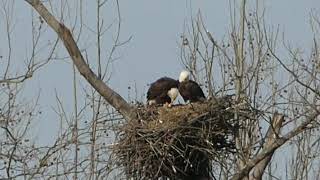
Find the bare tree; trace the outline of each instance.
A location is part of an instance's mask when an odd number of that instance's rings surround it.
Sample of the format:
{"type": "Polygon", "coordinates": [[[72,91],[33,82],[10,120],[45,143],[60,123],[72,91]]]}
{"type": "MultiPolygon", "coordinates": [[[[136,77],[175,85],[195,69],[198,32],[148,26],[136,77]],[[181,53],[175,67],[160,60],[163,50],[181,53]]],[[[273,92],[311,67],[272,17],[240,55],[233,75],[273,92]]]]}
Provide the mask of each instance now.
{"type": "MultiPolygon", "coordinates": [[[[54,110],[59,118],[59,129],[54,142],[50,142],[45,146],[37,144],[32,136],[35,123],[42,113],[39,109],[38,101],[41,95],[40,90],[34,101],[28,102],[20,97],[23,92],[24,86],[40,68],[44,68],[50,61],[70,59],[58,54],[59,46],[59,37],[45,45],[41,40],[48,30],[44,23],[44,18],[38,16],[32,10],[32,44],[30,56],[26,62],[19,68],[15,53],[16,49],[12,47],[15,12],[16,1],[2,1],[3,14],[2,18],[6,24],[8,52],[1,54],[1,58],[6,65],[0,80],[1,86],[1,135],[7,138],[1,139],[0,158],[0,177],[6,179],[22,177],[26,179],[43,178],[47,179],[73,176],[74,179],[86,177],[97,179],[109,177],[113,167],[110,161],[109,143],[108,138],[113,136],[109,126],[122,118],[91,85],[81,90],[76,69],[73,72],[74,111],[71,117],[65,109],[64,101],[56,91],[56,98],[57,104],[54,110]],[[27,67],[27,71],[19,75],[16,69],[26,68],[23,65],[27,67]],[[86,98],[78,99],[79,94],[86,98]],[[87,116],[92,113],[92,117],[87,116]]],[[[118,106],[118,111],[122,113],[124,117],[129,117],[130,113],[122,108],[132,111],[131,106],[105,84],[110,78],[109,65],[116,59],[114,55],[119,47],[125,44],[128,40],[120,42],[120,8],[117,0],[113,7],[117,9],[114,22],[105,25],[99,10],[110,5],[106,1],[96,0],[97,20],[96,31],[91,29],[96,37],[97,45],[97,76],[89,67],[88,51],[84,50],[80,51],[78,47],[74,46],[81,36],[87,25],[82,18],[83,14],[83,1],[72,2],[68,1],[62,2],[48,2],[48,6],[60,21],[58,25],[64,29],[63,22],[71,22],[71,30],[65,28],[64,36],[71,39],[74,44],[69,46],[69,51],[81,55],[77,58],[85,67],[79,68],[92,81],[98,81],[108,89],[102,88],[106,97],[113,105],[118,106]],[[110,49],[110,53],[106,53],[107,49],[101,42],[112,25],[115,29],[115,38],[110,49]],[[69,3],[76,5],[76,18],[72,19],[68,13],[72,7],[69,3]],[[55,11],[55,5],[60,5],[62,11],[55,11]],[[70,32],[76,30],[75,40],[70,32]],[[86,58],[84,60],[82,52],[86,58]]],[[[34,3],[44,8],[40,1],[34,3]]]]}
{"type": "MultiPolygon", "coordinates": [[[[264,23],[264,10],[260,11],[261,6],[257,0],[253,10],[248,10],[246,1],[242,1],[238,7],[237,2],[231,3],[231,29],[227,39],[219,42],[205,26],[200,12],[187,32],[183,36],[181,59],[188,68],[193,72],[205,71],[206,87],[208,91],[220,96],[226,94],[235,94],[240,113],[242,103],[248,103],[259,112],[253,119],[241,121],[246,128],[239,130],[237,145],[238,152],[234,160],[224,159],[219,163],[220,173],[216,172],[217,176],[223,179],[262,179],[263,174],[273,178],[277,175],[267,170],[273,167],[270,163],[276,164],[278,160],[272,160],[275,151],[289,141],[293,143],[297,137],[304,142],[308,141],[308,145],[313,144],[314,149],[317,142],[312,129],[318,129],[319,115],[318,103],[319,95],[318,87],[319,83],[316,67],[317,61],[317,38],[314,38],[313,48],[309,56],[279,40],[279,29],[269,29],[264,23]],[[282,56],[284,52],[288,53],[289,59],[282,56]],[[215,72],[207,76],[208,72],[215,72]],[[240,17],[240,21],[235,20],[240,17]]],[[[300,173],[292,178],[316,178],[318,173],[308,170],[312,164],[318,162],[313,158],[303,158],[298,160],[295,153],[291,163],[295,161],[297,168],[291,172],[300,173]]],[[[319,24],[315,26],[316,19],[313,15],[312,19],[313,31],[316,32],[319,24]]],[[[297,150],[299,154],[305,146],[299,143],[297,150]]],[[[239,118],[236,112],[235,119],[239,118]]],[[[289,147],[284,147],[289,151],[289,147]]],[[[307,152],[310,153],[310,147],[307,152]]]]}
{"type": "MultiPolygon", "coordinates": [[[[109,27],[105,24],[101,15],[102,9],[106,8],[108,1],[96,0],[96,23],[94,29],[87,28],[93,32],[95,41],[95,59],[91,58],[86,49],[80,48],[80,40],[87,25],[83,19],[83,0],[77,1],[76,19],[71,18],[70,1],[55,2],[51,1],[29,0],[23,2],[33,7],[32,22],[32,42],[31,53],[24,65],[25,71],[17,72],[13,46],[14,10],[16,1],[2,0],[1,5],[3,16],[1,18],[5,25],[7,48],[4,55],[0,54],[0,60],[5,59],[5,64],[1,66],[0,113],[1,138],[0,143],[0,177],[8,179],[21,177],[25,179],[44,178],[48,179],[71,178],[105,179],[116,176],[121,169],[110,160],[110,148],[105,139],[113,135],[112,127],[120,120],[129,121],[136,118],[136,106],[129,103],[107,84],[110,77],[108,69],[116,49],[126,43],[120,41],[121,17],[118,0],[114,1],[116,12],[115,37],[108,54],[102,44],[104,34],[109,27]],[[54,59],[63,59],[56,55],[60,41],[68,54],[65,59],[71,59],[73,64],[73,84],[74,106],[71,118],[66,111],[62,100],[57,91],[56,96],[57,104],[55,110],[58,117],[60,127],[54,142],[47,146],[38,146],[31,141],[32,124],[42,114],[38,107],[38,96],[31,102],[20,101],[19,96],[23,91],[23,86],[39,69],[43,68],[54,59]],[[57,39],[45,45],[48,53],[44,56],[38,52],[42,48],[41,37],[47,29],[45,23],[57,34],[57,39]],[[90,85],[82,89],[79,88],[78,72],[90,85]],[[85,97],[83,101],[78,99],[79,95],[85,97]],[[40,17],[33,12],[37,11],[40,17]]],[[[298,48],[294,48],[280,37],[279,29],[271,29],[264,24],[264,13],[258,0],[251,10],[246,0],[242,0],[240,4],[230,1],[231,25],[226,39],[219,40],[206,26],[200,12],[182,36],[181,53],[181,61],[192,73],[194,79],[204,85],[210,98],[235,94],[237,104],[234,119],[238,119],[243,127],[236,136],[237,140],[237,151],[233,157],[226,157],[212,163],[216,170],[212,173],[216,179],[262,179],[262,177],[279,178],[283,177],[297,179],[319,179],[319,135],[318,131],[319,125],[319,58],[318,39],[320,23],[315,11],[310,14],[311,27],[314,34],[314,40],[309,54],[304,53],[298,48]],[[280,174],[273,170],[279,161],[273,158],[282,153],[276,151],[281,148],[290,154],[286,163],[286,174],[280,174]],[[244,104],[249,105],[257,112],[253,117],[243,118],[240,114],[244,104]]]]}

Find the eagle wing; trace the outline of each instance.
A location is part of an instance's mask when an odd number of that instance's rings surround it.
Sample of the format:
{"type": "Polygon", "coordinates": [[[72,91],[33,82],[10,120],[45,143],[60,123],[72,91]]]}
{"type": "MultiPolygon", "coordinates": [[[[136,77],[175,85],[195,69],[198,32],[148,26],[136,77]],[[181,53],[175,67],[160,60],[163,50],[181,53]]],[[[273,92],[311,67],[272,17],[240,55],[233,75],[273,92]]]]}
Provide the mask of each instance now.
{"type": "Polygon", "coordinates": [[[205,96],[200,86],[194,81],[190,80],[190,84],[188,84],[192,87],[190,87],[190,91],[198,97],[196,98],[205,98],[205,96]]]}
{"type": "Polygon", "coordinates": [[[178,87],[178,81],[171,78],[165,77],[159,79],[150,85],[150,87],[147,92],[147,99],[150,100],[158,98],[163,98],[161,97],[167,96],[167,93],[171,88],[178,87]]]}
{"type": "Polygon", "coordinates": [[[191,100],[189,101],[192,102],[201,101],[205,99],[205,96],[201,88],[195,81],[189,80],[190,81],[180,83],[179,90],[180,93],[184,100],[185,101],[191,100]]]}

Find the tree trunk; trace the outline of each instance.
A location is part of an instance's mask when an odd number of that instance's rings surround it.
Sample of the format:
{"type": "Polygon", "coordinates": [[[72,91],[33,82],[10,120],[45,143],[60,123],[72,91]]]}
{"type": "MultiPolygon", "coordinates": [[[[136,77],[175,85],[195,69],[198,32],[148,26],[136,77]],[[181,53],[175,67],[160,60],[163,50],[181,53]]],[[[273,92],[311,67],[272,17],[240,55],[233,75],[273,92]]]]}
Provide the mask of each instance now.
{"type": "Polygon", "coordinates": [[[64,25],[58,21],[56,19],[48,10],[39,0],[26,0],[40,15],[47,23],[57,34],[62,41],[70,56],[77,68],[80,73],[100,94],[106,101],[122,114],[122,115],[126,120],[135,118],[134,110],[119,94],[114,91],[101,80],[89,67],[86,63],[72,35],[69,29],[64,25]]]}

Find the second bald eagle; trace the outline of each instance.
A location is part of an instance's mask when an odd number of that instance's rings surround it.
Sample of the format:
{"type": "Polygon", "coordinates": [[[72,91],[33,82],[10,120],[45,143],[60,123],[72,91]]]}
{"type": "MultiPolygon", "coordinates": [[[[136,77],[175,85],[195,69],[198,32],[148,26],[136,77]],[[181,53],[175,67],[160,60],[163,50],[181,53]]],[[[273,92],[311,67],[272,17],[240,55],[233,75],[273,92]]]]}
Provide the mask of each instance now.
{"type": "Polygon", "coordinates": [[[194,81],[189,79],[190,73],[187,71],[183,71],[180,73],[179,80],[179,84],[178,89],[180,94],[183,98],[186,103],[188,101],[193,102],[202,102],[206,100],[205,96],[200,86],[194,81]]]}

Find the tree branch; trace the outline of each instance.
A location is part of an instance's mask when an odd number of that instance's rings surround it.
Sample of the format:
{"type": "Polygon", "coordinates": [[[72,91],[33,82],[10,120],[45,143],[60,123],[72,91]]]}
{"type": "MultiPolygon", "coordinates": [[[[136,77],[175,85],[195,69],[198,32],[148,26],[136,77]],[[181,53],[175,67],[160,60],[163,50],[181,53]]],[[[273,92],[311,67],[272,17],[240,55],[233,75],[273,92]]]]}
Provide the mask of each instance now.
{"type": "MultiPolygon", "coordinates": [[[[279,136],[280,130],[284,121],[284,116],[276,113],[273,117],[272,120],[271,125],[270,125],[266,134],[265,139],[266,140],[263,146],[265,148],[269,146],[276,141],[277,137],[279,136]]],[[[262,160],[255,166],[253,171],[249,178],[249,180],[258,180],[262,179],[263,174],[265,170],[265,169],[271,160],[274,153],[274,151],[272,152],[262,160]]]]}
{"type": "Polygon", "coordinates": [[[114,91],[109,87],[99,78],[97,76],[89,67],[86,63],[72,35],[69,29],[64,25],[57,20],[39,0],[24,0],[32,6],[47,23],[57,34],[62,41],[63,41],[64,45],[77,68],[81,75],[99,92],[101,96],[103,96],[106,101],[122,114],[125,119],[130,119],[134,118],[134,110],[119,94],[114,91]]]}
{"type": "Polygon", "coordinates": [[[277,138],[273,143],[268,146],[263,148],[261,152],[253,159],[247,162],[246,166],[243,168],[230,179],[233,180],[240,180],[244,177],[260,162],[270,155],[272,155],[274,152],[276,150],[289,140],[300,133],[304,131],[311,122],[319,116],[319,112],[317,111],[316,111],[308,117],[306,121],[305,121],[293,130],[289,132],[285,135],[282,137],[277,138]]]}

